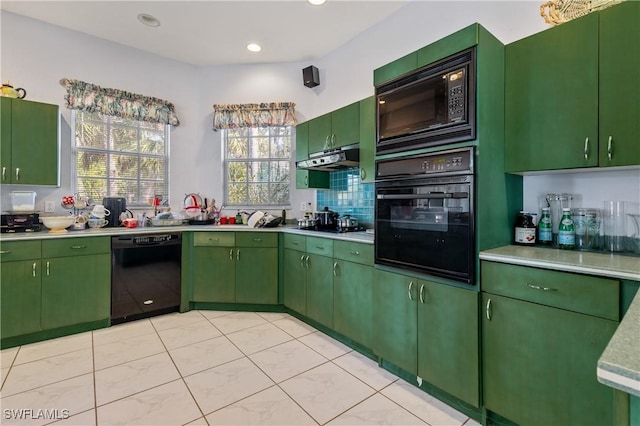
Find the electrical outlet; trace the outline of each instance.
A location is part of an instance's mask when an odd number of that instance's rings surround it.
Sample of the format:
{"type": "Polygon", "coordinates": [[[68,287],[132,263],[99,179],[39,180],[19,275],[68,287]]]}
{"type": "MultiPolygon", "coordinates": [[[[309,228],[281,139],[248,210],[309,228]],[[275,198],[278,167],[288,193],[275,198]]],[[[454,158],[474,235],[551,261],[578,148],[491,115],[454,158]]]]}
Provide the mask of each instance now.
{"type": "Polygon", "coordinates": [[[307,203],[305,202],[301,202],[300,205],[300,211],[304,212],[305,211],[307,210],[307,203]]]}
{"type": "Polygon", "coordinates": [[[55,202],[50,200],[46,201],[45,200],[45,204],[44,211],[47,213],[53,213],[55,210],[55,202]]]}

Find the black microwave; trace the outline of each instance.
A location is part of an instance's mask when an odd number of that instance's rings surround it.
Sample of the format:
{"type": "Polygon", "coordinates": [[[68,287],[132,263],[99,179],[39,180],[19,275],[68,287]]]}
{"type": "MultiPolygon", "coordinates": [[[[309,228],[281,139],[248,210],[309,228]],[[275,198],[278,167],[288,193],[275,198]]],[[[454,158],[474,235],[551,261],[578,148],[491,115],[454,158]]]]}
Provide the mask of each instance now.
{"type": "Polygon", "coordinates": [[[475,47],[473,47],[376,87],[376,125],[377,133],[376,154],[383,154],[403,151],[475,139],[475,47]]]}

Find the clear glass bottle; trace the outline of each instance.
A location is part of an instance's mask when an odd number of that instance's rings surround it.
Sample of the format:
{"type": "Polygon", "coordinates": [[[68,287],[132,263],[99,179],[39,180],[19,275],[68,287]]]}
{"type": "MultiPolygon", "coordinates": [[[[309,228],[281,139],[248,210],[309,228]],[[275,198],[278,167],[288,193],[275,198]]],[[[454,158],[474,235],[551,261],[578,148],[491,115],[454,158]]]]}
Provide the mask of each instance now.
{"type": "Polygon", "coordinates": [[[552,245],[553,239],[553,226],[549,207],[543,207],[542,210],[541,218],[538,224],[538,240],[539,244],[544,245],[552,245]]]}
{"type": "Polygon", "coordinates": [[[571,217],[570,208],[562,208],[562,217],[559,225],[558,244],[559,249],[575,249],[575,230],[573,221],[571,217]]]}

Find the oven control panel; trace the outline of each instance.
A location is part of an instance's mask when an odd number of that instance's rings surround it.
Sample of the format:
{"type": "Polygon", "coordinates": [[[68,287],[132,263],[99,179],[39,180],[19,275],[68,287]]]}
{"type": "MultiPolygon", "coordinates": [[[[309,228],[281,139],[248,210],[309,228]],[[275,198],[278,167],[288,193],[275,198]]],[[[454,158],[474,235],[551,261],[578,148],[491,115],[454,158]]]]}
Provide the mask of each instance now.
{"type": "Polygon", "coordinates": [[[376,165],[376,176],[383,179],[396,177],[416,175],[462,174],[473,174],[473,148],[463,148],[465,149],[436,152],[424,155],[378,161],[376,165]]]}

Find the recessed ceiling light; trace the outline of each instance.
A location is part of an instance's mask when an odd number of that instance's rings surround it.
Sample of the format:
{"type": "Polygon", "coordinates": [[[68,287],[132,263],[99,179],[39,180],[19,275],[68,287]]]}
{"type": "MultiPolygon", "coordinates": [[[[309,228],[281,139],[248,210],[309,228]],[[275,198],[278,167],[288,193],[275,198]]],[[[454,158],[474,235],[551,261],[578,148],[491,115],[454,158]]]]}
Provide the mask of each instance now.
{"type": "Polygon", "coordinates": [[[137,19],[143,24],[147,26],[154,27],[159,27],[160,25],[160,21],[152,15],[142,13],[137,15],[137,19]]]}
{"type": "Polygon", "coordinates": [[[307,0],[310,4],[316,6],[324,4],[327,1],[325,0],[307,0]]]}
{"type": "Polygon", "coordinates": [[[262,48],[259,44],[255,43],[251,43],[247,45],[247,49],[252,52],[259,52],[263,49],[262,48]]]}

